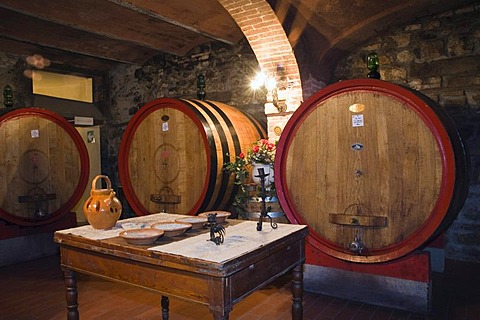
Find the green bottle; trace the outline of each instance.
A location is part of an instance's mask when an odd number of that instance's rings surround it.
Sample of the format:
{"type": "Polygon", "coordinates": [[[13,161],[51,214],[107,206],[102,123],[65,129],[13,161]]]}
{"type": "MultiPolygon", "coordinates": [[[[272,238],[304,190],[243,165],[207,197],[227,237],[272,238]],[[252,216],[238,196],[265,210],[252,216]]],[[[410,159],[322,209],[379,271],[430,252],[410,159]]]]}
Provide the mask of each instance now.
{"type": "Polygon", "coordinates": [[[4,105],[7,107],[12,107],[13,105],[13,97],[12,88],[10,85],[6,85],[4,88],[3,94],[4,98],[4,105]]]}
{"type": "Polygon", "coordinates": [[[205,77],[203,74],[199,74],[197,77],[197,95],[198,99],[203,100],[204,100],[206,96],[205,85],[205,77]]]}
{"type": "Polygon", "coordinates": [[[374,52],[372,52],[367,55],[367,67],[370,71],[367,75],[368,78],[380,79],[380,73],[377,71],[379,67],[379,62],[378,55],[374,52]]]}

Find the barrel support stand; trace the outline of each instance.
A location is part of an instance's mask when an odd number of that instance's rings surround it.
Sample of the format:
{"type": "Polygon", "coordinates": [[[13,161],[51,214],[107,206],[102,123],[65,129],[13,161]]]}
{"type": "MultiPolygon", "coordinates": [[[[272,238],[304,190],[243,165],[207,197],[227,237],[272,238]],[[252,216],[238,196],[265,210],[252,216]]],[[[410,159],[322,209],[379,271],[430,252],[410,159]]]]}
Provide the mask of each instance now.
{"type": "Polygon", "coordinates": [[[327,255],[307,243],[306,248],[306,261],[304,275],[304,291],[313,292],[333,296],[344,299],[412,312],[427,314],[431,312],[432,288],[431,265],[429,252],[420,251],[412,252],[405,257],[388,262],[362,264],[337,259],[327,255]]]}

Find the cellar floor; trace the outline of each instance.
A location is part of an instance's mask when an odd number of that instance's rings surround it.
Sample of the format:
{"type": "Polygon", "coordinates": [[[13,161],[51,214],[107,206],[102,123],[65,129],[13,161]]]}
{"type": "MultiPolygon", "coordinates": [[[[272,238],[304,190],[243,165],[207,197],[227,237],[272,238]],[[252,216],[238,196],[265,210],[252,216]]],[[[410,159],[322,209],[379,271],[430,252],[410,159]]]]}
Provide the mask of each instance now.
{"type": "MultiPolygon", "coordinates": [[[[433,273],[433,289],[432,312],[430,316],[375,306],[307,292],[304,293],[304,319],[309,320],[345,319],[358,320],[428,319],[437,320],[471,320],[480,319],[480,266],[457,262],[447,261],[445,273],[433,273]]],[[[59,257],[54,255],[30,261],[0,268],[0,320],[41,320],[66,319],[65,294],[62,271],[59,266],[59,257]]],[[[114,319],[118,320],[161,319],[160,296],[152,292],[131,286],[115,283],[85,275],[78,275],[78,300],[81,319],[94,320],[114,319]]],[[[268,286],[254,293],[234,306],[229,319],[254,320],[258,319],[267,320],[291,319],[290,310],[291,306],[290,273],[268,286]]],[[[170,320],[193,320],[212,319],[207,306],[170,298],[170,320]]]]}

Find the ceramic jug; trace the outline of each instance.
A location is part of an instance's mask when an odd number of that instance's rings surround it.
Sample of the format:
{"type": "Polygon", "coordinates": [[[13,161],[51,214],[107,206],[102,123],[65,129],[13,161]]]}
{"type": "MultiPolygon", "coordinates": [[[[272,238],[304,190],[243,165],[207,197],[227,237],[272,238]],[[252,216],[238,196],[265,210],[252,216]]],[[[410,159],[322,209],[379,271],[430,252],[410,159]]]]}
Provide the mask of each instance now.
{"type": "Polygon", "coordinates": [[[120,216],[122,211],[122,206],[120,202],[116,197],[116,194],[111,187],[111,181],[106,175],[97,175],[92,181],[92,187],[90,196],[86,201],[83,207],[83,212],[87,220],[94,229],[110,229],[114,227],[120,216]],[[97,180],[103,178],[106,182],[107,189],[96,189],[97,180]]]}

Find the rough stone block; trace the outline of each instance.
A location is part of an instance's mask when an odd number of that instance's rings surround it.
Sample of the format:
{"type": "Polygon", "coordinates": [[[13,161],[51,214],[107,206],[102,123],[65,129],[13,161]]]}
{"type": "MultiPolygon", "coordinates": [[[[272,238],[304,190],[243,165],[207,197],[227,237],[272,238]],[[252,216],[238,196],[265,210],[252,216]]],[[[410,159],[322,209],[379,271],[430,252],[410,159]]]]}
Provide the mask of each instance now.
{"type": "Polygon", "coordinates": [[[410,69],[410,76],[413,77],[423,78],[426,74],[427,76],[438,75],[442,76],[449,75],[459,75],[468,76],[466,75],[478,76],[478,57],[470,56],[460,57],[446,59],[442,59],[430,62],[420,63],[419,62],[411,64],[410,69]]]}
{"type": "Polygon", "coordinates": [[[467,103],[470,107],[475,108],[479,108],[480,106],[480,87],[478,88],[474,88],[466,90],[465,93],[467,99],[467,103]]]}
{"type": "Polygon", "coordinates": [[[406,63],[410,62],[414,60],[414,56],[412,52],[409,50],[402,50],[404,51],[400,51],[396,56],[397,61],[400,63],[406,63]]]}
{"type": "Polygon", "coordinates": [[[407,47],[410,43],[410,38],[411,38],[410,34],[398,34],[400,35],[396,35],[392,36],[392,38],[398,48],[400,48],[407,47]]]}
{"type": "Polygon", "coordinates": [[[463,93],[463,91],[461,95],[453,96],[449,96],[441,94],[439,100],[440,104],[452,106],[452,105],[457,106],[462,106],[466,105],[466,102],[467,100],[463,93]]]}
{"type": "Polygon", "coordinates": [[[441,40],[433,40],[429,41],[421,42],[420,47],[420,58],[423,60],[434,60],[438,59],[444,55],[443,45],[443,41],[441,40]]]}
{"type": "Polygon", "coordinates": [[[443,77],[444,85],[444,86],[449,87],[459,87],[466,88],[472,86],[478,85],[480,90],[480,76],[467,76],[460,74],[457,74],[453,75],[447,75],[443,77]]]}

